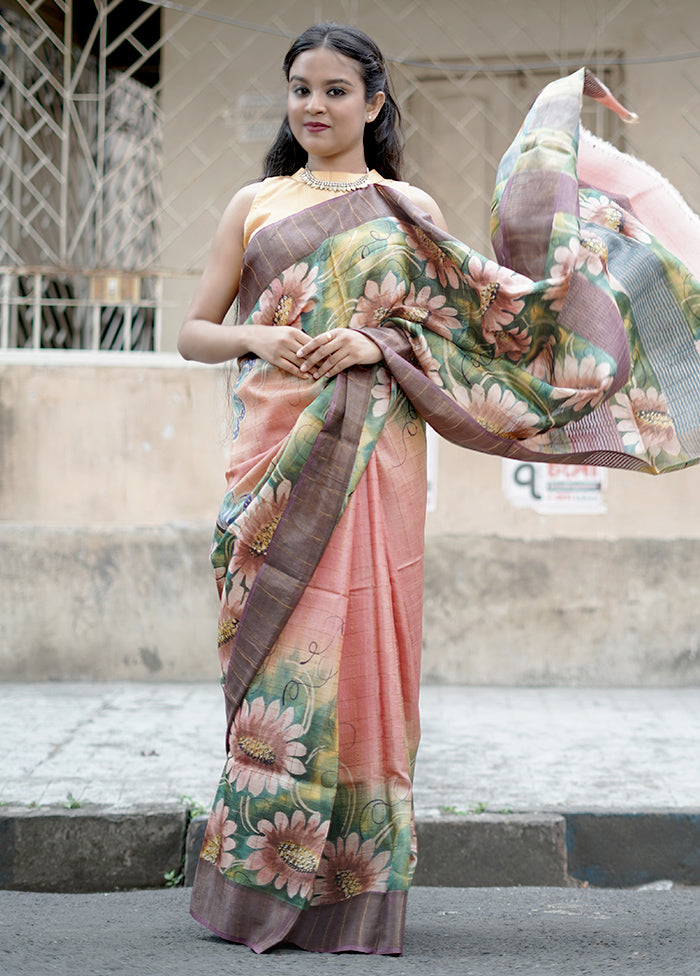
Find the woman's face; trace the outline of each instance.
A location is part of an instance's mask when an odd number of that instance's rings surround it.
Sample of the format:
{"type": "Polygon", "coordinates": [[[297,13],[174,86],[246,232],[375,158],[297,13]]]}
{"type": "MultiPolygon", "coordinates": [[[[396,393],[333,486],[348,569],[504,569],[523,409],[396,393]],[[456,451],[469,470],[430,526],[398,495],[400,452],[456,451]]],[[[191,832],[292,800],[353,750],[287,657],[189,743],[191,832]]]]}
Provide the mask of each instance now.
{"type": "Polygon", "coordinates": [[[380,92],[367,103],[364,82],[355,61],[328,48],[319,48],[303,52],[295,59],[290,68],[287,101],[287,114],[292,133],[308,155],[308,165],[311,170],[333,170],[350,173],[363,173],[366,167],[364,155],[363,140],[365,124],[375,118],[384,102],[384,93],[380,92]]]}

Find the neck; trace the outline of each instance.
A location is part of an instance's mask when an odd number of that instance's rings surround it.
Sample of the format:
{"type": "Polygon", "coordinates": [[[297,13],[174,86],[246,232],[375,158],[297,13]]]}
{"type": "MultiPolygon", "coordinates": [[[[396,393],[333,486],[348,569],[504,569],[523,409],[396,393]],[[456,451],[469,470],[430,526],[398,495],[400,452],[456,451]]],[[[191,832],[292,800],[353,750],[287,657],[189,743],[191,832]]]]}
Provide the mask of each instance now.
{"type": "Polygon", "coordinates": [[[363,155],[337,158],[326,158],[309,155],[306,165],[306,168],[312,172],[317,171],[328,173],[363,174],[367,172],[368,168],[363,155]]]}

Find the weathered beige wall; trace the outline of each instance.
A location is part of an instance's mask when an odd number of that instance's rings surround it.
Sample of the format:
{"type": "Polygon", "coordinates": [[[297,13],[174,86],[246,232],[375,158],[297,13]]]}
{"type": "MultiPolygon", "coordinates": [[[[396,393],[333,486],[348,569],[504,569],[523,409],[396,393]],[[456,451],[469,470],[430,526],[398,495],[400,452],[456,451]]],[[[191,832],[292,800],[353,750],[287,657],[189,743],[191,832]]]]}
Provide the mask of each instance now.
{"type": "Polygon", "coordinates": [[[217,677],[216,635],[217,597],[207,556],[212,529],[180,523],[160,526],[93,525],[58,527],[47,525],[0,525],[0,680],[169,680],[213,678],[217,677]]]}
{"type": "Polygon", "coordinates": [[[695,540],[630,539],[602,540],[554,538],[531,541],[477,535],[465,536],[450,535],[428,539],[426,565],[424,679],[428,681],[478,684],[620,686],[680,686],[700,683],[700,547],[695,540]]]}
{"type": "MultiPolygon", "coordinates": [[[[0,680],[56,678],[202,678],[216,675],[215,627],[216,601],[207,555],[227,457],[225,387],[220,369],[191,367],[173,358],[58,356],[47,363],[17,354],[0,362],[0,680]]],[[[500,460],[460,451],[442,442],[439,447],[437,506],[427,522],[424,674],[427,680],[484,683],[674,684],[700,680],[700,515],[697,504],[700,467],[658,478],[610,471],[606,515],[545,516],[512,507],[501,490],[500,460]]]]}
{"type": "Polygon", "coordinates": [[[99,524],[119,525],[162,524],[178,520],[211,520],[219,503],[227,454],[225,381],[222,370],[185,363],[178,355],[62,353],[17,353],[0,354],[0,521],[79,526],[99,524]]]}

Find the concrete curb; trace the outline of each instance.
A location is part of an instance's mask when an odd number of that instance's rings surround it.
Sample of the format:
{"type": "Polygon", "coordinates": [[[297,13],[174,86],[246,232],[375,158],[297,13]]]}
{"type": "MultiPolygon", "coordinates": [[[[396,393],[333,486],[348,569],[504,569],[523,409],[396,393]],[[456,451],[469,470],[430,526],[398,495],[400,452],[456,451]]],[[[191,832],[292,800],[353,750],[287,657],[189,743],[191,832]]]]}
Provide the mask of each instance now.
{"type": "MultiPolygon", "coordinates": [[[[662,811],[633,814],[596,811],[558,814],[486,814],[418,819],[416,824],[420,855],[414,884],[425,886],[481,887],[591,885],[613,887],[635,886],[662,879],[685,884],[700,885],[700,811],[662,811]]],[[[126,811],[90,804],[75,809],[0,807],[0,889],[55,892],[89,892],[164,886],[166,873],[183,876],[186,886],[192,883],[208,817],[191,817],[185,806],[165,804],[159,808],[132,808],[126,811]]]]}
{"type": "MultiPolygon", "coordinates": [[[[522,814],[506,815],[484,814],[454,818],[425,818],[416,821],[419,852],[419,859],[414,881],[415,885],[452,887],[477,886],[565,886],[569,884],[565,841],[566,829],[564,818],[558,815],[542,814],[536,815],[522,814]]],[[[189,826],[186,847],[184,878],[185,885],[192,885],[207,822],[207,816],[193,818],[189,826]]]]}
{"type": "Polygon", "coordinates": [[[489,886],[568,886],[566,839],[566,823],[562,816],[550,814],[516,814],[502,815],[486,814],[419,820],[416,824],[419,854],[414,884],[425,886],[476,887],[489,886]]]}
{"type": "Polygon", "coordinates": [[[698,885],[700,881],[700,814],[696,811],[675,811],[628,813],[588,812],[566,813],[567,833],[568,871],[577,881],[600,887],[632,887],[663,879],[689,885],[698,885]]]}
{"type": "Polygon", "coordinates": [[[32,808],[0,807],[0,888],[29,891],[58,892],[93,892],[164,886],[164,872],[180,872],[189,815],[185,808],[180,804],[151,808],[135,808],[125,811],[97,805],[87,805],[74,809],[55,807],[32,808]]]}

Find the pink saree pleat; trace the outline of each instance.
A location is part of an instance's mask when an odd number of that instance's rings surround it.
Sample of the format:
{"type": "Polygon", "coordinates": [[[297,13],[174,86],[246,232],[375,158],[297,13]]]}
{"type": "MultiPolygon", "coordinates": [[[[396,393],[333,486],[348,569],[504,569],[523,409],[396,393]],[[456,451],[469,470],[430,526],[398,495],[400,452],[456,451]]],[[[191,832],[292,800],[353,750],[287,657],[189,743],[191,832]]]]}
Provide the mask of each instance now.
{"type": "MultiPolygon", "coordinates": [[[[221,845],[211,860],[201,857],[192,900],[192,915],[222,937],[247,944],[258,952],[284,940],[314,951],[400,952],[407,892],[416,859],[412,798],[412,777],[419,736],[418,697],[420,665],[425,495],[425,439],[421,425],[413,423],[387,425],[310,581],[245,700],[244,710],[265,691],[266,699],[283,702],[277,715],[304,698],[319,718],[314,725],[314,743],[329,743],[325,756],[320,749],[305,800],[327,811],[321,838],[314,836],[316,854],[324,855],[317,877],[309,879],[306,906],[294,908],[273,895],[250,889],[251,869],[260,866],[288,894],[293,883],[272,849],[279,838],[271,838],[268,864],[258,859],[226,863],[227,877],[221,871],[221,845]]],[[[233,791],[227,784],[219,795],[230,811],[238,785],[257,793],[256,777],[237,776],[233,791]]],[[[272,803],[260,806],[256,828],[266,816],[270,835],[278,824],[272,803]]],[[[291,842],[286,835],[280,843],[312,850],[306,823],[291,842]]],[[[234,838],[240,842],[248,808],[243,800],[234,838]]],[[[294,752],[305,765],[314,745],[300,746],[294,752]]],[[[307,741],[297,728],[287,733],[286,744],[307,741]]],[[[249,734],[244,745],[252,753],[249,734]]]]}

